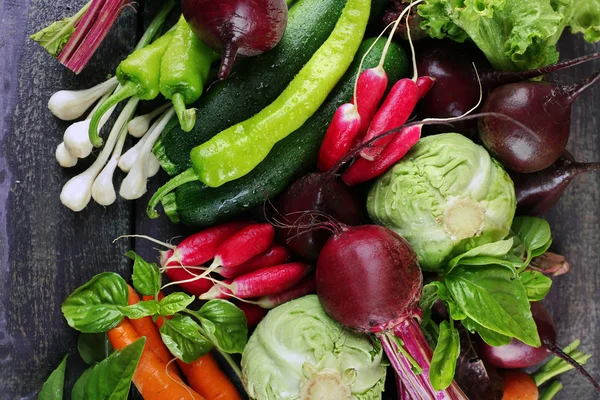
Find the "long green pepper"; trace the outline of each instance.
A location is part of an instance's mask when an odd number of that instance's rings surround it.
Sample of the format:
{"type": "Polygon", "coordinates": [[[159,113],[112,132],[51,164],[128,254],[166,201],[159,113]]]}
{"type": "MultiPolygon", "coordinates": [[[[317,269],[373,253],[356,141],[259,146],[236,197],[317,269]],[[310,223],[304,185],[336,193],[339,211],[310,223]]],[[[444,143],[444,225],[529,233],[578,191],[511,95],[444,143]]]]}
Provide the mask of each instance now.
{"type": "Polygon", "coordinates": [[[159,84],[161,60],[170,43],[173,36],[174,31],[169,31],[152,43],[145,47],[137,50],[132,53],[124,60],[119,65],[116,71],[116,76],[120,83],[121,87],[102,104],[93,115],[90,122],[89,137],[92,144],[97,147],[101,146],[103,141],[98,134],[98,126],[101,118],[109,109],[121,101],[130,97],[135,96],[142,100],[151,100],[157,97],[159,93],[159,84]]]}
{"type": "Polygon", "coordinates": [[[183,131],[188,132],[193,128],[196,120],[196,114],[195,109],[186,109],[186,105],[194,102],[202,95],[212,62],[219,58],[215,52],[203,44],[189,27],[182,15],[177,24],[171,41],[162,58],[160,69],[160,91],[164,97],[171,100],[183,131]]]}
{"type": "Polygon", "coordinates": [[[319,107],[350,65],[361,42],[369,19],[371,0],[348,0],[346,5],[334,29],[329,37],[276,100],[253,117],[221,132],[208,141],[192,150],[190,155],[192,167],[169,181],[155,193],[147,207],[147,213],[150,218],[156,218],[158,214],[155,209],[159,201],[167,194],[183,184],[199,180],[210,187],[217,187],[245,175],[251,171],[264,159],[275,144],[300,127],[319,107]]]}

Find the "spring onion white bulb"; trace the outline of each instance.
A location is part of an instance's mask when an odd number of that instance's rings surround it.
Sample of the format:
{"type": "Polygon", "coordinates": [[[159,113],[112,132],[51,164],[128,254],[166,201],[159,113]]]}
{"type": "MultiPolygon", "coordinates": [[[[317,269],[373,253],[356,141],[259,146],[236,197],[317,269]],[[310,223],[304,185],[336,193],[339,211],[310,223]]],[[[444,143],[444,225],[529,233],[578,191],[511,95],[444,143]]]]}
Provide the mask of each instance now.
{"type": "Polygon", "coordinates": [[[126,199],[131,200],[140,198],[147,190],[147,181],[149,174],[149,162],[152,149],[157,139],[159,138],[168,122],[176,112],[172,107],[160,118],[158,123],[153,130],[149,131],[136,159],[129,172],[122,182],[120,189],[120,196],[126,199]]]}
{"type": "Polygon", "coordinates": [[[138,116],[131,120],[128,125],[128,133],[134,137],[139,138],[143,136],[149,129],[151,121],[156,117],[162,113],[172,104],[167,103],[147,114],[138,116]]]}
{"type": "Polygon", "coordinates": [[[128,173],[138,157],[139,153],[147,138],[149,133],[153,131],[158,125],[160,121],[160,119],[153,123],[151,127],[145,135],[133,146],[124,153],[119,159],[118,166],[123,172],[128,173]]]}
{"type": "Polygon", "coordinates": [[[91,88],[83,90],[62,90],[57,92],[52,95],[48,102],[48,107],[53,114],[60,119],[65,120],[73,120],[81,117],[90,106],[105,94],[111,92],[117,87],[118,83],[117,78],[113,77],[106,81],[91,88]]]}
{"type": "Polygon", "coordinates": [[[56,147],[55,155],[56,159],[61,166],[65,168],[73,167],[77,164],[78,158],[72,155],[66,148],[64,142],[62,142],[56,147]]]}
{"type": "Polygon", "coordinates": [[[85,171],[69,180],[64,186],[61,192],[60,197],[61,202],[67,207],[76,212],[84,209],[90,201],[93,183],[98,175],[104,167],[109,158],[121,132],[126,130],[126,125],[135,111],[136,106],[139,101],[138,97],[131,97],[117,119],[109,135],[105,145],[98,157],[90,167],[85,171]]]}
{"type": "Polygon", "coordinates": [[[159,171],[161,167],[159,161],[155,155],[151,152],[148,155],[148,177],[152,177],[156,175],[159,171]]]}

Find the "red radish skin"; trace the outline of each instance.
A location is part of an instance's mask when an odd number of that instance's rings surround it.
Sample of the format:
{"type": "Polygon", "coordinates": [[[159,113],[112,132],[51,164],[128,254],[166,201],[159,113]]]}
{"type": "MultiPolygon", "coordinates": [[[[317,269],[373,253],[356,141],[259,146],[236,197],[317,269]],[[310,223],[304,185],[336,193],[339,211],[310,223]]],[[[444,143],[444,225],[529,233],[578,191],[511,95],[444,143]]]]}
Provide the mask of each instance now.
{"type": "Polygon", "coordinates": [[[205,300],[218,298],[223,299],[234,297],[245,299],[270,295],[282,292],[296,285],[310,271],[311,265],[297,262],[268,267],[243,275],[232,280],[226,280],[221,284],[217,283],[208,291],[199,297],[205,300]]]}
{"type": "Polygon", "coordinates": [[[262,268],[282,264],[290,258],[291,254],[289,250],[281,245],[275,244],[265,252],[260,254],[245,262],[239,265],[230,267],[219,267],[214,271],[225,278],[234,278],[262,268]]]}
{"type": "Polygon", "coordinates": [[[432,352],[424,337],[417,319],[420,315],[418,304],[421,295],[422,277],[415,252],[406,240],[387,228],[373,225],[364,225],[356,227],[340,226],[323,248],[318,260],[316,276],[317,294],[325,310],[340,323],[357,331],[375,333],[379,339],[392,365],[403,381],[404,390],[414,399],[467,399],[454,381],[446,390],[437,392],[432,388],[428,375],[432,352]],[[419,364],[424,373],[418,375],[414,373],[410,362],[397,347],[397,341],[393,339],[394,334],[400,338],[405,351],[419,364]]]}
{"type": "Polygon", "coordinates": [[[222,60],[218,75],[218,79],[224,79],[229,75],[237,54],[248,56],[255,56],[271,49],[277,45],[284,33],[287,23],[287,14],[288,8],[285,0],[221,0],[217,3],[213,0],[181,0],[182,13],[194,32],[205,44],[213,49],[222,53],[222,60]]]}
{"type": "Polygon", "coordinates": [[[318,160],[318,167],[320,171],[325,172],[335,166],[346,154],[350,149],[358,136],[361,125],[361,118],[355,105],[350,103],[345,103],[337,109],[328,128],[319,151],[318,160]]]}
{"type": "Polygon", "coordinates": [[[275,236],[275,228],[270,224],[265,223],[261,224],[253,224],[243,228],[221,243],[217,250],[212,266],[208,269],[214,269],[219,266],[230,267],[239,265],[266,251],[273,243],[275,236]]]}
{"type": "Polygon", "coordinates": [[[195,279],[195,275],[180,266],[170,267],[166,268],[165,273],[171,282],[177,282],[178,286],[184,291],[189,294],[197,296],[201,295],[210,290],[213,285],[212,281],[208,279],[195,279]]]}
{"type": "Polygon", "coordinates": [[[236,221],[208,228],[190,236],[180,242],[175,249],[161,252],[160,266],[174,265],[197,266],[201,265],[211,260],[215,257],[218,247],[221,243],[243,228],[251,224],[251,221],[236,221]]]}
{"type": "Polygon", "coordinates": [[[429,93],[435,83],[435,79],[429,76],[422,76],[417,79],[416,83],[419,93],[420,99],[421,99],[429,93]]]}
{"type": "Polygon", "coordinates": [[[303,279],[302,281],[289,289],[279,293],[261,297],[256,300],[257,305],[266,309],[271,309],[289,301],[302,297],[306,295],[316,293],[316,283],[315,276],[312,274],[303,279]]]}
{"type": "Polygon", "coordinates": [[[357,107],[361,122],[360,132],[358,136],[362,139],[367,132],[370,124],[385,93],[388,82],[388,77],[382,65],[376,67],[367,69],[360,74],[356,88],[356,97],[353,97],[352,102],[357,107]]]}
{"type": "MultiPolygon", "coordinates": [[[[409,78],[405,78],[400,80],[395,84],[372,120],[366,135],[363,140],[364,143],[389,130],[402,125],[408,120],[420,98],[419,91],[415,82],[409,78]]],[[[388,135],[376,141],[368,148],[361,151],[361,156],[366,159],[372,161],[379,155],[387,143],[392,140],[392,135],[388,135]]]]}
{"type": "Polygon", "coordinates": [[[234,301],[234,304],[243,311],[246,317],[248,327],[251,328],[256,326],[267,314],[267,310],[257,305],[244,302],[240,301],[234,301]]]}
{"type": "Polygon", "coordinates": [[[347,185],[352,186],[362,183],[380,176],[396,163],[417,143],[421,136],[422,126],[418,125],[404,128],[390,140],[382,152],[374,161],[369,161],[359,156],[355,161],[342,175],[342,179],[347,185]]]}

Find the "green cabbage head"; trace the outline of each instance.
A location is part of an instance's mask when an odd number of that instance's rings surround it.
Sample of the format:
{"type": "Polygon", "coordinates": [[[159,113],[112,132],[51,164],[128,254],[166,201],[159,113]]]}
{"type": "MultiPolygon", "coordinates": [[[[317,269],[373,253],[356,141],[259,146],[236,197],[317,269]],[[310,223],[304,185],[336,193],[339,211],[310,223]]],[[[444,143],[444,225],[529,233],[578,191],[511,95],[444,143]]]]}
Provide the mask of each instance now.
{"type": "Polygon", "coordinates": [[[383,353],[381,347],[372,343],[368,336],[355,333],[345,328],[326,314],[320,304],[316,295],[309,295],[276,307],[262,320],[249,340],[242,355],[243,382],[250,398],[255,400],[320,399],[345,399],[372,400],[381,399],[386,373],[386,367],[382,362],[383,353]]]}
{"type": "Polygon", "coordinates": [[[452,256],[474,247],[503,239],[507,236],[515,213],[516,205],[514,186],[509,176],[484,148],[461,135],[453,133],[448,133],[422,138],[401,161],[376,181],[369,193],[367,207],[370,216],[374,222],[386,226],[405,238],[415,248],[421,267],[426,270],[440,270],[452,256]]]}

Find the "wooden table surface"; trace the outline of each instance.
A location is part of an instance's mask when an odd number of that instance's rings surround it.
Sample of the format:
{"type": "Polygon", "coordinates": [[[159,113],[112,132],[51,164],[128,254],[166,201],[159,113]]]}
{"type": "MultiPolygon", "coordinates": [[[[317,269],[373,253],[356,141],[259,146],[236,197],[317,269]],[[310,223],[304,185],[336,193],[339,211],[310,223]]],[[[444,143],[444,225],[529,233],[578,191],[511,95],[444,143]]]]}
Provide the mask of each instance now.
{"type": "MultiPolygon", "coordinates": [[[[109,269],[127,275],[131,264],[121,255],[131,248],[147,257],[154,257],[153,245],[145,241],[122,240],[112,244],[113,238],[130,233],[147,234],[163,240],[186,233],[186,228],[172,226],[164,216],[157,220],[146,219],[144,211],[149,195],[134,203],[119,198],[115,205],[105,208],[93,203],[80,213],[74,213],[60,203],[59,194],[63,184],[90,164],[84,162],[72,169],[63,169],[55,161],[54,152],[68,123],[55,118],[47,109],[47,102],[52,93],[60,89],[87,88],[103,80],[133,48],[143,29],[143,22],[158,2],[140,2],[140,12],[125,11],[83,73],[77,77],[61,66],[27,37],[51,22],[76,11],[86,1],[26,0],[0,0],[0,399],[33,398],[50,372],[67,352],[72,356],[68,371],[68,385],[72,383],[83,364],[76,357],[76,332],[68,327],[60,311],[60,304],[65,297],[95,274],[109,269]]],[[[594,355],[587,365],[589,372],[600,380],[600,179],[600,173],[590,173],[576,179],[558,205],[547,216],[552,225],[554,238],[553,251],[566,255],[573,266],[571,272],[556,279],[553,289],[546,301],[559,329],[559,342],[565,344],[576,338],[581,338],[583,350],[594,355]]],[[[569,148],[579,161],[600,161],[600,86],[581,96],[573,109],[572,133],[569,148]]],[[[573,372],[561,379],[566,388],[558,398],[583,400],[598,398],[589,384],[573,372]]],[[[587,45],[581,37],[564,37],[560,48],[563,59],[600,50],[600,46],[587,45]]],[[[566,82],[579,81],[600,67],[599,61],[561,73],[558,78],[566,82]]],[[[161,175],[148,186],[151,193],[165,177],[161,175]]],[[[124,175],[117,172],[119,182],[124,175]]]]}

